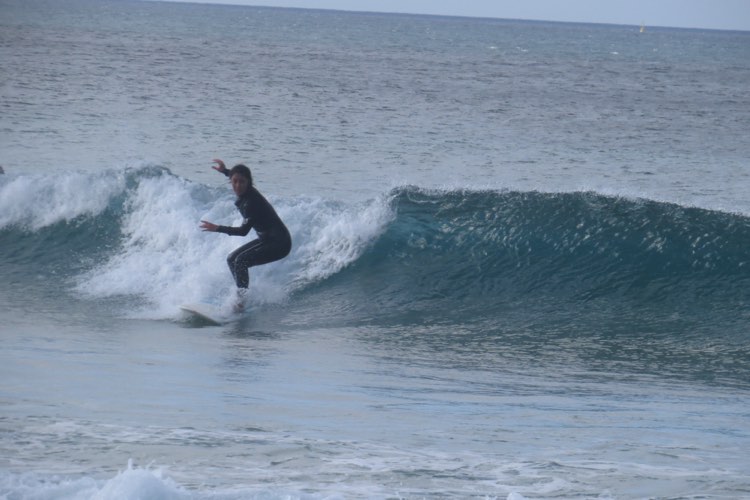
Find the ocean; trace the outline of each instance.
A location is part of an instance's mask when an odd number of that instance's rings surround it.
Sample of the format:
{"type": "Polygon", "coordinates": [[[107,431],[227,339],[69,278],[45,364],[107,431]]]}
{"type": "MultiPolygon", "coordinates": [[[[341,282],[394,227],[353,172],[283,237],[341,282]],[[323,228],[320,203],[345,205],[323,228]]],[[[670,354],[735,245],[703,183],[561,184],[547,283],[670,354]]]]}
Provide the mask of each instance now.
{"type": "Polygon", "coordinates": [[[750,499],[750,32],[560,23],[118,0],[0,0],[0,293],[0,499],[370,499],[455,498],[750,499]],[[295,246],[288,258],[252,270],[248,312],[220,327],[186,318],[179,305],[204,300],[227,308],[234,287],[225,256],[248,239],[199,231],[200,220],[239,225],[232,189],[211,167],[213,158],[250,165],[258,189],[271,201],[291,231],[295,246]]]}

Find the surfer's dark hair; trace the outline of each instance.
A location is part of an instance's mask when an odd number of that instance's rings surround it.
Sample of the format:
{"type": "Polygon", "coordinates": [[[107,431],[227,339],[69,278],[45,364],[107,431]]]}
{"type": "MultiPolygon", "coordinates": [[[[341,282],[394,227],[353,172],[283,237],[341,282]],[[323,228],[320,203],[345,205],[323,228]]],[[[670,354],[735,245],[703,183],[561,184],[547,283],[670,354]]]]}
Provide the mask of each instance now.
{"type": "Polygon", "coordinates": [[[252,176],[251,172],[249,168],[243,164],[236,164],[229,172],[230,179],[233,175],[238,174],[248,179],[251,187],[253,183],[252,180],[252,176]]]}

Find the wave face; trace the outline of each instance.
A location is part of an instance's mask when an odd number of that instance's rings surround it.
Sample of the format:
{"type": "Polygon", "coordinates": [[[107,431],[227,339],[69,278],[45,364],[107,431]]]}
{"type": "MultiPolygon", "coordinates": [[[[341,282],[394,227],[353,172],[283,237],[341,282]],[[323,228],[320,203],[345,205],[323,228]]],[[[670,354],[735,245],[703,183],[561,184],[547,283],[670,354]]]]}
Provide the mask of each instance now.
{"type": "Polygon", "coordinates": [[[382,307],[470,310],[475,313],[508,303],[543,302],[580,306],[603,300],[638,306],[670,308],[689,311],[696,307],[740,307],[748,299],[750,222],[746,217],[650,201],[616,198],[590,193],[486,192],[470,191],[429,192],[414,188],[401,188],[392,193],[392,207],[396,216],[372,246],[336,280],[360,284],[369,300],[380,297],[382,307]]]}
{"type": "Polygon", "coordinates": [[[354,263],[298,296],[308,322],[321,310],[319,320],[338,325],[360,325],[376,338],[380,326],[395,327],[400,333],[397,341],[390,336],[370,341],[427,349],[431,358],[446,352],[465,357],[467,363],[494,369],[499,359],[534,366],[539,364],[558,365],[563,371],[579,365],[606,373],[631,371],[730,383],[749,381],[750,338],[747,328],[750,276],[748,265],[750,221],[743,216],[650,201],[619,198],[590,193],[555,193],[476,191],[429,191],[408,187],[392,191],[389,201],[393,215],[386,227],[354,263]]]}

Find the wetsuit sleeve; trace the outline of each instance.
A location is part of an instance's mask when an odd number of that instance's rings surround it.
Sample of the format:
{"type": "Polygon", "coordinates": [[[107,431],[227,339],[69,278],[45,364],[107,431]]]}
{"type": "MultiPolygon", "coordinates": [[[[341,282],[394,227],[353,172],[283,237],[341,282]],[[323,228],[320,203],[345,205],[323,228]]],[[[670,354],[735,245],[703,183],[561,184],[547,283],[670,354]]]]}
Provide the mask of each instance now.
{"type": "Polygon", "coordinates": [[[216,232],[224,233],[225,234],[235,236],[246,236],[252,228],[252,221],[248,219],[245,219],[242,225],[238,227],[224,226],[218,226],[216,232]]]}

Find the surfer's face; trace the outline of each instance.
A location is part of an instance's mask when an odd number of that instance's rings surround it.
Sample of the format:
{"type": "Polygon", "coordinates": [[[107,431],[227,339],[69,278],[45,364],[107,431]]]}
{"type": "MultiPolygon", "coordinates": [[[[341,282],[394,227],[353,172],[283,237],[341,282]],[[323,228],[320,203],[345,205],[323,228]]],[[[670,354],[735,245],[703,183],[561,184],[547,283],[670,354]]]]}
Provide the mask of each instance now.
{"type": "Polygon", "coordinates": [[[234,193],[238,196],[242,196],[248,189],[249,181],[245,176],[238,174],[234,174],[231,178],[231,182],[234,193]]]}

